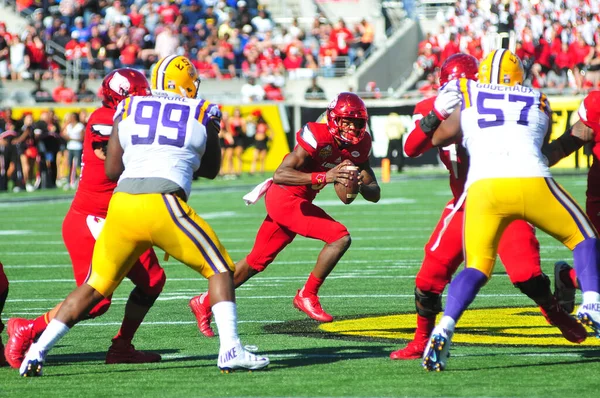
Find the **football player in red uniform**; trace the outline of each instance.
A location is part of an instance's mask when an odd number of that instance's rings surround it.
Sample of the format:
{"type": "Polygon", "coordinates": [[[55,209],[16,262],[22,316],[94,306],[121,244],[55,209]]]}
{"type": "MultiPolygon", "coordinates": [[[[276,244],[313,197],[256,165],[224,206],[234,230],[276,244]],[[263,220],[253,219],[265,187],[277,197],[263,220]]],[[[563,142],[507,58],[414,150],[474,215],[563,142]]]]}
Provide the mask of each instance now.
{"type": "MultiPolygon", "coordinates": [[[[550,166],[579,149],[586,143],[593,143],[592,152],[593,162],[588,172],[586,196],[586,213],[596,230],[600,230],[600,180],[600,91],[591,91],[583,100],[578,111],[580,119],[560,137],[549,144],[544,150],[544,154],[548,159],[550,166]]],[[[564,309],[568,312],[573,312],[575,304],[575,291],[579,286],[575,271],[570,265],[563,261],[555,263],[555,295],[564,309]]]]}
{"type": "MultiPolygon", "coordinates": [[[[297,144],[293,151],[285,157],[273,175],[273,183],[266,192],[265,201],[267,215],[259,229],[252,251],[235,265],[234,282],[236,288],[256,274],[263,271],[288,244],[298,235],[323,241],[325,245],[318,256],[316,264],[304,286],[299,290],[293,300],[293,306],[319,322],[331,322],[334,318],[324,311],[319,301],[318,291],[326,278],[349,247],[351,242],[350,235],[346,227],[331,217],[322,209],[312,203],[319,191],[327,184],[336,182],[344,184],[353,176],[344,166],[354,164],[359,167],[360,192],[365,199],[372,202],[380,201],[380,189],[373,171],[369,164],[369,154],[371,150],[371,137],[366,131],[368,115],[364,102],[354,93],[342,92],[327,106],[327,123],[309,123],[296,133],[297,144]]],[[[210,326],[211,310],[207,293],[190,299],[190,306],[197,319],[200,331],[208,338],[214,335],[210,326]]]]}
{"type": "MultiPolygon", "coordinates": [[[[448,202],[434,231],[425,247],[425,256],[421,267],[416,277],[415,298],[417,317],[417,327],[413,340],[404,348],[391,353],[390,359],[421,359],[435,324],[437,315],[442,309],[441,294],[464,259],[463,248],[463,208],[458,209],[447,225],[447,218],[453,210],[463,192],[468,169],[468,156],[461,144],[453,144],[443,148],[438,148],[441,160],[450,173],[449,180],[453,198],[448,202]]],[[[550,280],[543,273],[540,266],[539,243],[536,238],[534,228],[524,221],[518,220],[509,225],[499,244],[499,255],[513,284],[536,303],[549,323],[558,327],[568,341],[579,341],[587,335],[584,328],[580,325],[562,309],[550,291],[550,280]]],[[[417,103],[413,117],[416,126],[406,139],[405,151],[408,156],[415,157],[432,148],[431,137],[423,129],[436,128],[434,120],[440,120],[436,112],[435,102],[436,96],[417,103]],[[433,127],[428,125],[433,120],[433,127]]],[[[440,84],[443,85],[452,79],[465,78],[477,81],[478,63],[474,57],[466,54],[455,54],[446,60],[440,71],[440,84]]]]}
{"type": "MultiPolygon", "coordinates": [[[[81,179],[72,204],[64,219],[62,229],[63,239],[72,261],[74,276],[78,287],[86,281],[90,268],[95,242],[101,232],[113,191],[117,184],[106,176],[104,165],[107,144],[112,129],[113,119],[117,106],[121,101],[129,96],[150,94],[150,88],[147,80],[142,73],[134,69],[122,68],[114,71],[105,77],[102,83],[103,106],[91,114],[85,130],[81,179]]],[[[135,285],[126,304],[124,318],[120,330],[112,340],[112,344],[107,353],[106,364],[123,363],[144,363],[161,361],[160,354],[135,350],[131,342],[137,330],[163,288],[166,277],[154,251],[150,249],[142,255],[127,276],[135,285]]],[[[8,321],[7,327],[9,338],[5,348],[5,354],[8,362],[14,368],[19,368],[30,345],[43,331],[56,314],[60,305],[33,320],[13,318],[8,321]]],[[[111,303],[111,297],[106,297],[89,312],[89,318],[94,318],[106,313],[111,303]]]]}
{"type": "MultiPolygon", "coordinates": [[[[0,261],[0,314],[1,316],[8,293],[9,283],[4,271],[2,263],[0,261]]],[[[0,367],[6,366],[7,364],[4,353],[4,347],[0,338],[0,367]]],[[[0,334],[4,329],[4,325],[0,317],[0,334]]]]}

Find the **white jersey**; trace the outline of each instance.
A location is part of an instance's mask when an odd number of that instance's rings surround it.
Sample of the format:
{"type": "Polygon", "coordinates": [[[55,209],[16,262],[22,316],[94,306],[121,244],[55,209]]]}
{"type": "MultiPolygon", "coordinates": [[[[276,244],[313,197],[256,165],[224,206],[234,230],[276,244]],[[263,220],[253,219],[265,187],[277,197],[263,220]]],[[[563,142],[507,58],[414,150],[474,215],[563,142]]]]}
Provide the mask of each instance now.
{"type": "Polygon", "coordinates": [[[113,119],[122,118],[118,125],[120,143],[124,151],[123,157],[124,171],[120,177],[119,183],[125,179],[160,178],[171,181],[183,189],[189,198],[193,174],[199,167],[206,147],[207,133],[206,125],[211,117],[221,118],[218,106],[202,99],[192,99],[176,96],[153,96],[135,96],[127,98],[120,103],[113,119]]]}
{"type": "Polygon", "coordinates": [[[451,81],[445,89],[459,90],[462,95],[461,126],[463,137],[462,143],[469,153],[470,163],[465,189],[479,179],[522,177],[552,177],[547,162],[541,150],[549,126],[551,111],[546,96],[536,90],[521,85],[509,86],[490,84],[483,84],[466,79],[451,81]]]}

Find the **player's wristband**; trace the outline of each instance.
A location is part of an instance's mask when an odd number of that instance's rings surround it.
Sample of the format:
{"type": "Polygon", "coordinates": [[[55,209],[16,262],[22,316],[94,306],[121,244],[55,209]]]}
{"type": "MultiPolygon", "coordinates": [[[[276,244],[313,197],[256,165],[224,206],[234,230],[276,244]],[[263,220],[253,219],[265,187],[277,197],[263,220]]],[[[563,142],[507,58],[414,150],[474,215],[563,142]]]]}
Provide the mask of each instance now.
{"type": "Polygon", "coordinates": [[[442,122],[435,112],[431,111],[429,114],[420,120],[420,126],[422,131],[430,138],[440,125],[442,122]]]}
{"type": "Polygon", "coordinates": [[[315,172],[311,174],[311,183],[314,185],[320,185],[325,184],[327,183],[326,178],[326,173],[324,172],[315,172]]]}

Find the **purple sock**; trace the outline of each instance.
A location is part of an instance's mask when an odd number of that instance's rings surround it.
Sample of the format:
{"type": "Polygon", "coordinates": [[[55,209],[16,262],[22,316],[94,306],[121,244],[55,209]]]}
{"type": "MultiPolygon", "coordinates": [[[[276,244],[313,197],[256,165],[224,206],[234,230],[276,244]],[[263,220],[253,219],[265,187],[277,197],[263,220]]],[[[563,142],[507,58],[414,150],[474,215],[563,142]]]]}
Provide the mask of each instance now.
{"type": "Polygon", "coordinates": [[[600,241],[595,238],[587,238],[576,246],[573,251],[574,267],[578,279],[580,283],[581,290],[585,292],[589,291],[600,292],[600,241]]]}
{"type": "Polygon", "coordinates": [[[474,300],[480,289],[487,281],[487,276],[482,272],[473,268],[464,268],[453,280],[449,286],[444,316],[449,316],[456,322],[458,322],[459,318],[472,302],[474,300]]]}

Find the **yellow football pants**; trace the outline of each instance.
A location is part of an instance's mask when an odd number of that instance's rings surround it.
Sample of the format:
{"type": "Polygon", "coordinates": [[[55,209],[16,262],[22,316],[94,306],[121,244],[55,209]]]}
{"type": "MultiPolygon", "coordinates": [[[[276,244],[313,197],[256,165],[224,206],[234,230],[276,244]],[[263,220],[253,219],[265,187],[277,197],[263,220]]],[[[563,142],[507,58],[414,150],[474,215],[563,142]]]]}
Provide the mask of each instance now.
{"type": "Polygon", "coordinates": [[[170,194],[132,194],[116,192],[111,199],[104,227],[95,245],[93,256],[91,273],[87,283],[103,295],[108,296],[114,291],[142,253],[153,246],[157,246],[176,259],[208,278],[215,274],[233,271],[235,267],[227,252],[210,226],[196,214],[194,210],[178,197],[170,194]]]}
{"type": "Polygon", "coordinates": [[[534,178],[496,178],[480,180],[469,187],[465,206],[464,241],[466,256],[466,267],[478,269],[490,277],[492,273],[501,236],[508,225],[516,219],[523,219],[560,241],[571,250],[586,238],[597,237],[597,232],[585,213],[564,189],[551,178],[536,177],[534,178]]]}

